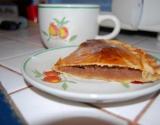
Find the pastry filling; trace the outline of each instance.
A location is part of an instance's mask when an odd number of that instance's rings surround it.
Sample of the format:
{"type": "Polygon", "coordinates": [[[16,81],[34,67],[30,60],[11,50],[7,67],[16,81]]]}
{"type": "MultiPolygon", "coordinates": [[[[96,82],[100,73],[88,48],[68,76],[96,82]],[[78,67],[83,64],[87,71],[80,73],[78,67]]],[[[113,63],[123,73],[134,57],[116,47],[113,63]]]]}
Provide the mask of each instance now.
{"type": "Polygon", "coordinates": [[[86,78],[95,78],[107,80],[111,80],[124,81],[122,80],[127,81],[140,81],[142,78],[142,71],[140,70],[128,68],[114,67],[101,66],[97,66],[93,65],[94,66],[70,66],[58,67],[58,70],[77,76],[83,77],[86,78]]]}

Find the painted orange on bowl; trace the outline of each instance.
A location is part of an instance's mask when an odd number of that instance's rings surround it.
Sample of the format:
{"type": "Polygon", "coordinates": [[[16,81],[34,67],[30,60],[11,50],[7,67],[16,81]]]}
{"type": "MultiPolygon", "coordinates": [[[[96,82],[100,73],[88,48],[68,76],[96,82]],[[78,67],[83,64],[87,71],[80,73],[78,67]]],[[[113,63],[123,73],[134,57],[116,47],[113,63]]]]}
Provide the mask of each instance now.
{"type": "Polygon", "coordinates": [[[63,39],[67,38],[69,34],[68,29],[65,27],[60,27],[59,30],[59,37],[63,39]]]}

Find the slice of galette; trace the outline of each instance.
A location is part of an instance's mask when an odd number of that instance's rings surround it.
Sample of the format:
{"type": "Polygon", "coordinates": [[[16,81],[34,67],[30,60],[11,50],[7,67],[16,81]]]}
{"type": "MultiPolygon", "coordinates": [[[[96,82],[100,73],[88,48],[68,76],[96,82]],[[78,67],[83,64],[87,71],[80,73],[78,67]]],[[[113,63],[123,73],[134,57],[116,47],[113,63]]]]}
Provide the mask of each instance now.
{"type": "Polygon", "coordinates": [[[69,74],[83,78],[92,79],[98,79],[110,81],[127,82],[129,83],[134,81],[147,83],[151,81],[154,81],[160,79],[160,66],[156,61],[156,59],[143,50],[117,40],[96,40],[92,39],[94,40],[89,40],[83,43],[74,51],[63,59],[60,58],[53,67],[53,69],[59,72],[69,74]]]}

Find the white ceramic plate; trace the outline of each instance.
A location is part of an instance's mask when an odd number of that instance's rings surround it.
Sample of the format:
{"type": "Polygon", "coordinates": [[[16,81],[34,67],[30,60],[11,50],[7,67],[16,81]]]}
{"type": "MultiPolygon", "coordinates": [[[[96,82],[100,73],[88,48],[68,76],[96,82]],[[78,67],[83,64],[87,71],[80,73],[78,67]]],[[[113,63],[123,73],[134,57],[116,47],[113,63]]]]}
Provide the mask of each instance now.
{"type": "Polygon", "coordinates": [[[57,84],[45,82],[42,80],[43,76],[42,74],[43,72],[51,69],[51,68],[58,59],[67,55],[77,48],[75,47],[63,47],[65,48],[50,49],[38,52],[39,53],[34,54],[25,61],[23,65],[22,72],[24,78],[34,86],[39,89],[48,93],[65,99],[83,102],[101,103],[106,102],[114,102],[128,100],[132,99],[152,93],[160,89],[160,81],[157,81],[152,83],[141,85],[143,84],[133,84],[125,85],[121,83],[117,83],[111,82],[107,83],[106,81],[96,80],[90,80],[82,79],[65,75],[66,74],[62,74],[62,82],[56,83],[57,84]]]}

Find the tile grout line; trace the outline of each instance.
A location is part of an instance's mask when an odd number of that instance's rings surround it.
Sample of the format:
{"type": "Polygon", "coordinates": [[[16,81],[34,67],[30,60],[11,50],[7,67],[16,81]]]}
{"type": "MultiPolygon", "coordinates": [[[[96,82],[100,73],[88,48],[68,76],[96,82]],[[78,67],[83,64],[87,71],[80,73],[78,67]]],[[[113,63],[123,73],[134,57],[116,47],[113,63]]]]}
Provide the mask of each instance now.
{"type": "Polygon", "coordinates": [[[142,110],[135,118],[133,121],[135,122],[133,123],[138,123],[138,122],[141,118],[151,106],[160,92],[160,91],[156,92],[151,98],[151,99],[148,103],[147,105],[146,103],[146,105],[142,110]]]}
{"type": "MultiPolygon", "coordinates": [[[[144,51],[149,51],[155,53],[160,53],[160,51],[159,50],[155,50],[149,49],[145,47],[146,48],[141,48],[141,47],[139,48],[146,50],[144,51]]],[[[142,38],[144,39],[138,42],[137,41],[135,45],[137,45],[138,47],[139,43],[142,44],[139,42],[146,42],[144,41],[149,39],[147,38],[142,38]]],[[[160,41],[159,40],[159,42],[160,42],[160,41]]]]}
{"type": "Polygon", "coordinates": [[[15,111],[15,112],[20,119],[22,124],[23,123],[24,125],[28,125],[25,123],[27,123],[25,119],[19,109],[18,109],[16,105],[13,101],[9,94],[7,94],[7,92],[4,87],[3,88],[1,81],[0,84],[0,90],[3,90],[1,91],[5,96],[7,101],[10,105],[12,110],[15,111]],[[13,109],[13,107],[14,107],[14,108],[13,109]]]}
{"type": "Polygon", "coordinates": [[[122,40],[124,39],[116,38],[119,40],[123,42],[125,42],[134,46],[141,42],[145,41],[146,40],[148,39],[146,38],[142,38],[141,40],[137,40],[137,41],[133,43],[129,43],[129,40],[122,40]]]}
{"type": "Polygon", "coordinates": [[[21,76],[22,76],[22,74],[8,67],[1,64],[0,63],[0,67],[2,67],[6,69],[15,73],[21,76]]]}
{"type": "MultiPolygon", "coordinates": [[[[16,42],[26,42],[22,40],[23,41],[19,40],[16,40],[18,39],[11,37],[13,38],[6,37],[8,36],[4,36],[2,37],[8,40],[14,40],[16,42]]],[[[40,45],[40,44],[33,42],[29,42],[33,45],[40,45]]],[[[41,42],[41,38],[39,41],[41,42]]]]}
{"type": "Polygon", "coordinates": [[[8,95],[12,95],[19,92],[29,88],[30,88],[34,87],[31,85],[27,85],[26,87],[18,89],[12,92],[8,93],[8,95]]]}
{"type": "MultiPolygon", "coordinates": [[[[41,47],[35,50],[32,50],[28,52],[28,51],[23,53],[12,56],[6,57],[2,57],[0,60],[0,61],[4,61],[9,59],[14,58],[21,56],[23,56],[29,54],[31,55],[39,51],[47,49],[45,48],[41,48],[41,47]]],[[[2,65],[1,63],[0,65],[2,65]]]]}
{"type": "Polygon", "coordinates": [[[87,105],[92,107],[97,108],[102,111],[113,116],[122,120],[124,120],[128,122],[128,125],[133,125],[131,120],[130,120],[126,118],[116,114],[109,111],[105,110],[102,108],[93,104],[88,103],[84,103],[87,105]]]}
{"type": "Polygon", "coordinates": [[[147,38],[143,38],[142,40],[135,42],[134,46],[137,46],[139,48],[137,45],[140,43],[145,41],[146,39],[147,41],[147,38]]]}
{"type": "MultiPolygon", "coordinates": [[[[23,90],[29,88],[33,87],[33,86],[24,80],[25,81],[27,86],[23,88],[18,89],[10,93],[7,94],[10,95],[11,95],[15,93],[23,90]],[[27,83],[28,83],[28,84],[27,85],[27,83]]],[[[22,76],[22,74],[14,70],[0,64],[0,66],[4,68],[17,74],[21,76],[22,76]]],[[[5,89],[4,86],[3,88],[5,89]]],[[[6,93],[7,93],[7,92],[6,91],[6,93]]]]}

